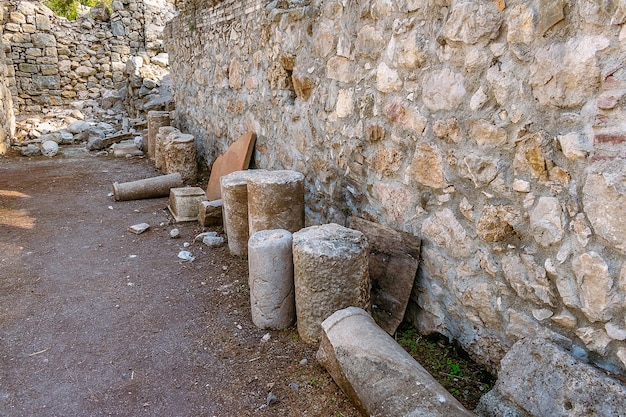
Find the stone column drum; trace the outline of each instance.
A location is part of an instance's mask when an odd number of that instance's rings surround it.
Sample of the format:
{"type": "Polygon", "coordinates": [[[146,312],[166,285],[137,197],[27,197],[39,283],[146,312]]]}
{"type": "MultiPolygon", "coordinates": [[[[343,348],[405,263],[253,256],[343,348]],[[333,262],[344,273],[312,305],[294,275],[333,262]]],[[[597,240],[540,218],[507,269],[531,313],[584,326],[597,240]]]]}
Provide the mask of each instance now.
{"type": "Polygon", "coordinates": [[[113,192],[115,201],[122,201],[139,199],[154,198],[168,196],[172,188],[182,187],[183,183],[180,174],[176,173],[175,174],[165,175],[124,183],[113,182],[113,192]]]}
{"type": "Polygon", "coordinates": [[[293,270],[292,247],[292,234],[288,231],[283,229],[259,231],[251,235],[248,244],[249,280],[251,310],[253,323],[259,328],[281,330],[287,328],[293,324],[296,316],[295,311],[293,270]]]}
{"type": "Polygon", "coordinates": [[[222,209],[224,229],[227,235],[230,253],[237,256],[247,256],[249,232],[248,215],[248,201],[247,182],[248,178],[259,173],[262,170],[244,170],[234,172],[221,177],[220,181],[222,200],[222,209]]]}
{"type": "Polygon", "coordinates": [[[268,171],[258,174],[248,179],[248,200],[249,230],[251,235],[260,230],[284,229],[294,233],[304,227],[304,175],[296,171],[286,170],[268,171]]]}
{"type": "Polygon", "coordinates": [[[169,174],[179,172],[185,183],[191,183],[197,180],[197,166],[195,142],[193,135],[176,132],[169,137],[170,139],[165,146],[165,172],[169,174]]]}
{"type": "Polygon", "coordinates": [[[154,160],[155,156],[155,146],[156,136],[159,132],[159,128],[165,126],[170,126],[170,116],[169,112],[159,111],[149,111],[147,116],[148,134],[147,148],[147,152],[149,159],[154,160]]]}
{"type": "Polygon", "coordinates": [[[326,368],[342,391],[351,399],[364,416],[386,416],[471,417],[476,415],[466,409],[388,334],[378,326],[371,316],[363,310],[355,307],[350,307],[334,313],[322,323],[323,335],[317,357],[320,364],[326,368]]]}
{"type": "Polygon", "coordinates": [[[166,146],[169,140],[170,135],[176,132],[180,132],[175,127],[167,126],[159,128],[154,143],[153,159],[156,168],[162,171],[165,171],[166,164],[165,160],[166,150],[166,146]]]}
{"type": "Polygon", "coordinates": [[[295,294],[298,333],[306,343],[319,343],[322,332],[321,323],[336,311],[351,306],[359,307],[369,311],[370,307],[370,286],[368,264],[368,242],[363,233],[335,224],[327,224],[319,226],[311,226],[293,234],[293,251],[295,294]]]}

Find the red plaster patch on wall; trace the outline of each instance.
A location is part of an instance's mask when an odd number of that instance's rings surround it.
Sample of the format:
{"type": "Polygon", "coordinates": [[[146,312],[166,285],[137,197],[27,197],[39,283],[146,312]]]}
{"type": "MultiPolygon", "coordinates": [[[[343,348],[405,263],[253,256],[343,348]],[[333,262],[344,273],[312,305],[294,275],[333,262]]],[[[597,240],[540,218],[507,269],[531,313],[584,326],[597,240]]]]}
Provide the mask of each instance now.
{"type": "Polygon", "coordinates": [[[600,134],[595,134],[595,143],[598,144],[615,144],[613,145],[620,144],[626,142],[626,134],[622,133],[618,134],[611,134],[604,133],[600,134]]]}

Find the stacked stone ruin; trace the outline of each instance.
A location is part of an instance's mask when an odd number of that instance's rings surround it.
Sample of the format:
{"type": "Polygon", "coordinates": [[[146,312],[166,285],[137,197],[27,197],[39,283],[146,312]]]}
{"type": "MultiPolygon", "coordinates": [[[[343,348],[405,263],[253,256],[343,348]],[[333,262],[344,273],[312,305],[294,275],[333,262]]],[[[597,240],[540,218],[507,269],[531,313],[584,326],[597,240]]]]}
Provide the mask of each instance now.
{"type": "Polygon", "coordinates": [[[176,173],[180,174],[184,183],[191,184],[196,181],[198,173],[198,166],[196,150],[196,144],[194,136],[182,132],[177,128],[171,125],[170,113],[166,111],[149,111],[147,117],[147,124],[145,146],[148,157],[153,161],[156,168],[166,175],[176,173]]]}
{"type": "MultiPolygon", "coordinates": [[[[459,341],[473,357],[495,371],[503,364],[512,367],[508,354],[527,338],[545,339],[545,351],[556,357],[565,352],[622,375],[626,372],[626,193],[622,185],[626,180],[626,104],[626,7],[623,2],[518,0],[504,1],[434,0],[425,2],[373,0],[359,5],[333,0],[308,3],[247,0],[240,2],[179,2],[181,12],[166,25],[164,37],[171,64],[177,128],[159,127],[152,139],[165,146],[178,127],[194,137],[195,158],[211,163],[228,148],[230,141],[248,131],[258,132],[255,165],[271,171],[294,170],[304,174],[306,224],[343,224],[353,214],[423,238],[420,265],[407,316],[422,333],[438,332],[459,341]]],[[[151,1],[118,0],[108,21],[86,18],[70,24],[53,16],[37,2],[4,2],[3,29],[0,76],[0,145],[7,147],[14,130],[14,111],[46,111],[47,106],[97,98],[114,107],[126,85],[132,111],[148,111],[157,88],[144,64],[160,65],[160,41],[154,34],[165,16],[143,8],[151,1]]],[[[246,256],[250,234],[247,203],[242,236],[224,226],[239,248],[230,248],[235,255],[246,256]]],[[[521,402],[504,382],[492,395],[521,402]]],[[[214,214],[219,206],[202,206],[214,214]]],[[[155,160],[167,172],[165,159],[155,160]]]]}
{"type": "Polygon", "coordinates": [[[48,113],[52,108],[73,107],[82,109],[89,106],[108,111],[119,112],[126,111],[134,116],[145,115],[149,110],[170,109],[167,54],[162,50],[162,28],[174,13],[173,0],[159,0],[148,2],[137,0],[114,0],[110,9],[98,6],[73,22],[57,16],[40,1],[0,1],[2,30],[2,52],[0,56],[0,123],[3,133],[0,140],[7,148],[15,138],[23,139],[29,132],[15,131],[13,115],[23,115],[48,113]]]}
{"type": "Polygon", "coordinates": [[[624,128],[626,80],[626,10],[623,2],[514,0],[508,1],[414,1],[350,3],[339,1],[265,3],[249,0],[242,2],[195,3],[169,22],[165,28],[178,121],[204,143],[198,145],[209,164],[228,146],[229,140],[250,129],[258,134],[255,163],[266,170],[292,169],[304,173],[308,224],[343,223],[353,214],[422,237],[422,258],[407,317],[424,333],[437,332],[459,341],[477,360],[495,370],[508,350],[520,337],[539,336],[575,350],[582,348],[596,364],[619,373],[626,373],[626,326],[624,304],[626,297],[626,191],[619,185],[626,180],[626,132],[624,128]]]}
{"type": "Polygon", "coordinates": [[[0,155],[5,154],[11,143],[11,140],[15,132],[15,120],[12,97],[9,88],[9,74],[10,68],[6,63],[6,58],[5,51],[8,47],[5,43],[3,34],[4,30],[5,13],[4,8],[0,6],[0,155]]]}

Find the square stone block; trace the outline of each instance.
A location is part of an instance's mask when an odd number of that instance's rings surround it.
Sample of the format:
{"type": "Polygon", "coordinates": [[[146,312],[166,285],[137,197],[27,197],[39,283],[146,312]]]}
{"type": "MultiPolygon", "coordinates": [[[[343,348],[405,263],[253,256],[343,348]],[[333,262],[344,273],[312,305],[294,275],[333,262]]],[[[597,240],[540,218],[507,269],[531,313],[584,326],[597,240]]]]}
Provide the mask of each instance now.
{"type": "Polygon", "coordinates": [[[222,225],[223,221],[222,214],[222,200],[206,201],[201,201],[198,206],[198,221],[202,227],[213,226],[217,226],[222,225]]]}
{"type": "Polygon", "coordinates": [[[199,187],[184,187],[182,188],[172,188],[170,191],[169,203],[168,208],[173,215],[176,222],[194,221],[198,220],[199,206],[200,201],[206,201],[205,191],[199,187]]]}

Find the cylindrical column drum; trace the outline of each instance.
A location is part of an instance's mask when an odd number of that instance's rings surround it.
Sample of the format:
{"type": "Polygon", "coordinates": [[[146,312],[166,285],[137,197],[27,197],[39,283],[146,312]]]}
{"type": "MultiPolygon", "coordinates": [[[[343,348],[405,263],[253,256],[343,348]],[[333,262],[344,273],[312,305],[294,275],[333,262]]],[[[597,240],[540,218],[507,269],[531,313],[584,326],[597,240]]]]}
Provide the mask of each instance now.
{"type": "Polygon", "coordinates": [[[113,188],[114,200],[119,201],[153,198],[169,196],[171,188],[178,188],[183,186],[181,175],[177,173],[173,174],[165,175],[124,183],[113,183],[113,188]]]}
{"type": "Polygon", "coordinates": [[[156,168],[164,172],[166,167],[166,150],[167,144],[170,139],[170,135],[174,134],[176,132],[180,132],[177,128],[169,126],[164,126],[159,129],[154,142],[154,152],[153,157],[154,163],[156,168]]]}
{"type": "Polygon", "coordinates": [[[284,229],[294,233],[304,227],[304,174],[295,171],[287,170],[267,171],[248,179],[248,210],[250,235],[261,230],[284,229]]]}
{"type": "Polygon", "coordinates": [[[321,335],[321,322],[336,311],[351,306],[359,307],[369,311],[370,307],[370,285],[368,265],[368,242],[363,233],[333,223],[305,228],[293,234],[293,251],[295,294],[298,333],[306,343],[319,343],[321,335]]]}
{"type": "MultiPolygon", "coordinates": [[[[337,384],[365,416],[438,416],[475,417],[476,415],[466,409],[388,334],[380,328],[371,316],[363,310],[355,307],[350,307],[334,313],[322,323],[323,335],[317,357],[320,364],[326,368],[337,384]]],[[[494,413],[493,415],[507,415],[494,413]]]]}
{"type": "Polygon", "coordinates": [[[248,216],[248,204],[247,181],[249,177],[259,173],[263,170],[244,170],[234,172],[221,177],[220,181],[222,200],[223,225],[228,238],[228,244],[231,254],[246,257],[247,253],[249,233],[248,216]]]}
{"type": "Polygon", "coordinates": [[[180,173],[184,183],[191,183],[196,181],[197,177],[197,166],[195,142],[193,135],[181,133],[178,132],[171,135],[169,140],[165,147],[165,172],[169,174],[177,172],[180,173]]]}
{"type": "Polygon", "coordinates": [[[170,117],[169,112],[159,111],[149,111],[147,117],[148,133],[147,148],[147,152],[149,159],[154,160],[155,156],[154,152],[155,150],[155,140],[161,126],[170,126],[170,117]]]}
{"type": "Polygon", "coordinates": [[[292,235],[288,230],[278,229],[260,231],[251,235],[248,244],[249,280],[251,310],[253,323],[259,328],[281,330],[287,328],[295,322],[295,310],[292,251],[292,235]]]}

